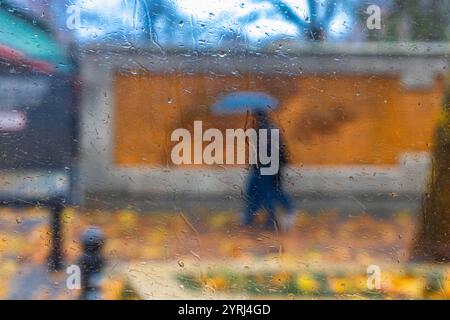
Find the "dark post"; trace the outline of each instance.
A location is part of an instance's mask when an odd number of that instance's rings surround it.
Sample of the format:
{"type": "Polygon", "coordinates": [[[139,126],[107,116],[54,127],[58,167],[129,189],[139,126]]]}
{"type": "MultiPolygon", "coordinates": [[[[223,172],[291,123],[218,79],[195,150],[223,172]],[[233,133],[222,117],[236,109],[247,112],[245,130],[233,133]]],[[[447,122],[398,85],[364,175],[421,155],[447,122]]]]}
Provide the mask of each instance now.
{"type": "Polygon", "coordinates": [[[96,300],[101,299],[101,288],[100,288],[102,277],[101,271],[102,272],[105,262],[104,258],[102,254],[102,250],[104,243],[104,236],[101,230],[96,227],[89,227],[82,236],[81,240],[83,253],[79,261],[79,265],[81,270],[81,290],[80,299],[85,300],[96,300]]]}
{"type": "Polygon", "coordinates": [[[61,246],[62,241],[61,214],[64,207],[62,201],[57,201],[50,205],[50,226],[52,238],[50,253],[48,261],[48,266],[50,271],[60,271],[63,266],[63,260],[61,246]]]}

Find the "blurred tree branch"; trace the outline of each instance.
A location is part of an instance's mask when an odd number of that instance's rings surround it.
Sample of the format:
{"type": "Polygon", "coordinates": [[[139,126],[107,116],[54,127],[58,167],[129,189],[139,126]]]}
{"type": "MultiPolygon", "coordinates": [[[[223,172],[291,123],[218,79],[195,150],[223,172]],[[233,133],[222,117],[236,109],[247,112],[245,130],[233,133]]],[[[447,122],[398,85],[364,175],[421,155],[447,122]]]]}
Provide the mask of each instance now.
{"type": "Polygon", "coordinates": [[[384,36],[386,40],[419,41],[445,41],[448,37],[450,18],[450,2],[447,0],[429,0],[425,1],[419,0],[394,0],[392,7],[385,20],[386,24],[386,28],[384,36]]]}

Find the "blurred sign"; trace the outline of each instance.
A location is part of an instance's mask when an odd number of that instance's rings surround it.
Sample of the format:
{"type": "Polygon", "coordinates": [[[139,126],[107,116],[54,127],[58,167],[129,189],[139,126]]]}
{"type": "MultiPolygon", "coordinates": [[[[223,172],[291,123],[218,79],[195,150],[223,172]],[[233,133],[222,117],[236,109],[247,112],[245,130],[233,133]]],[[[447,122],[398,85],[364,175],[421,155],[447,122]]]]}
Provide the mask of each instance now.
{"type": "Polygon", "coordinates": [[[50,90],[50,83],[48,79],[43,77],[33,76],[26,74],[26,76],[16,75],[0,76],[0,109],[8,109],[20,106],[35,106],[41,104],[43,100],[50,90]]]}
{"type": "Polygon", "coordinates": [[[35,172],[31,171],[27,172],[9,171],[11,172],[0,172],[0,198],[15,199],[38,199],[50,196],[61,196],[67,193],[69,185],[69,177],[67,173],[61,171],[44,173],[42,172],[35,172]]]}
{"type": "Polygon", "coordinates": [[[25,129],[27,122],[27,118],[25,113],[16,111],[0,111],[0,132],[13,132],[20,131],[24,129],[25,129]]]}

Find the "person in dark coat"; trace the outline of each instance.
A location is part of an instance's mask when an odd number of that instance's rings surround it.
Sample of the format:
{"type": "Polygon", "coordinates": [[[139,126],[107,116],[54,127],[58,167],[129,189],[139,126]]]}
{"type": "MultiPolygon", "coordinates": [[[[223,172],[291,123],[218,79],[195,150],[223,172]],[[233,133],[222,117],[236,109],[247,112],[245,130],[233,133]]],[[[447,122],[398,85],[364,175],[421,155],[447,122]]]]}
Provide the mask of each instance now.
{"type": "Polygon", "coordinates": [[[260,129],[266,129],[268,133],[267,146],[267,152],[270,152],[272,138],[271,129],[276,129],[266,112],[255,112],[256,129],[258,134],[257,159],[256,164],[251,164],[249,170],[249,174],[244,196],[245,202],[244,221],[243,226],[253,226],[255,216],[261,208],[267,212],[267,217],[264,227],[270,229],[282,227],[285,232],[292,225],[294,216],[294,207],[290,198],[283,188],[282,182],[284,169],[287,164],[287,159],[286,148],[280,136],[279,146],[278,150],[279,154],[279,169],[275,174],[269,175],[262,175],[261,169],[271,164],[262,164],[259,159],[259,153],[260,129]],[[284,224],[280,226],[276,217],[276,205],[280,205],[285,209],[286,213],[284,224]]]}

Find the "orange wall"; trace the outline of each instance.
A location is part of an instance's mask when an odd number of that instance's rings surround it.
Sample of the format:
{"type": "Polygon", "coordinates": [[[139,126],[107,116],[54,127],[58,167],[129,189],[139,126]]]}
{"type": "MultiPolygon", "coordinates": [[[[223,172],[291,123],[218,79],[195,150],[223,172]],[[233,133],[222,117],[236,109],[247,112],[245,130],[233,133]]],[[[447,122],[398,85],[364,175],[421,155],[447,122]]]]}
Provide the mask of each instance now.
{"type": "Polygon", "coordinates": [[[209,108],[221,94],[233,91],[248,90],[261,90],[271,93],[281,101],[280,109],[272,115],[282,130],[289,151],[292,164],[318,165],[395,164],[400,154],[410,151],[425,151],[430,149],[442,101],[443,81],[437,79],[431,89],[412,91],[403,89],[398,78],[375,76],[306,76],[302,77],[245,75],[241,76],[222,76],[175,74],[121,73],[116,75],[115,88],[114,159],[118,166],[171,166],[170,154],[173,144],[170,140],[170,135],[175,128],[185,128],[192,130],[194,120],[203,120],[205,130],[209,127],[222,129],[229,128],[250,127],[252,121],[245,116],[221,117],[212,115],[209,108]]]}

